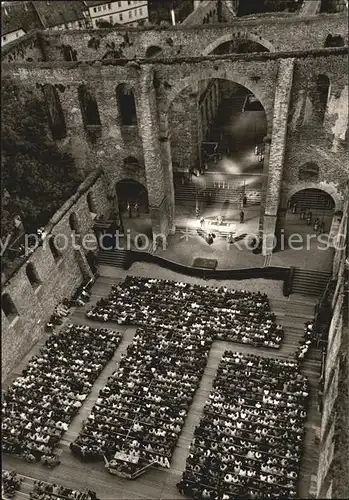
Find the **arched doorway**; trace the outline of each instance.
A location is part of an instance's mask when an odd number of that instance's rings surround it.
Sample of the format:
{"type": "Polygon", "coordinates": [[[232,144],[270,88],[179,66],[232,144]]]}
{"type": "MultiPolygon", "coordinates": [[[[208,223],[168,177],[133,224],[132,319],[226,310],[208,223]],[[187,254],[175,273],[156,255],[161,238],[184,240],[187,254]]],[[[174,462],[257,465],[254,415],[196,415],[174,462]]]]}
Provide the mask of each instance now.
{"type": "Polygon", "coordinates": [[[258,35],[250,33],[246,36],[239,36],[235,33],[223,35],[206,46],[202,53],[203,55],[236,53],[257,52],[274,52],[275,48],[269,40],[263,39],[258,35]]]}
{"type": "MultiPolygon", "coordinates": [[[[300,262],[307,262],[307,259],[315,259],[327,266],[331,259],[331,255],[323,250],[330,251],[330,244],[326,245],[332,230],[333,216],[335,212],[335,201],[333,197],[324,190],[312,187],[299,190],[288,195],[286,217],[284,226],[285,238],[285,249],[290,248],[293,250],[299,250],[300,262]],[[291,238],[293,243],[290,244],[291,238]]],[[[299,267],[306,267],[305,263],[299,267]]]]}
{"type": "Polygon", "coordinates": [[[291,207],[295,202],[297,205],[297,213],[303,210],[307,211],[311,210],[317,215],[321,214],[322,212],[333,211],[335,207],[335,203],[331,195],[320,189],[312,188],[306,188],[295,193],[291,196],[289,202],[291,207]]]}
{"type": "Polygon", "coordinates": [[[131,179],[125,179],[118,182],[115,187],[118,199],[119,205],[120,213],[126,212],[129,204],[132,208],[137,204],[139,208],[140,213],[148,213],[149,209],[148,204],[148,196],[147,189],[139,182],[135,180],[131,179]]]}

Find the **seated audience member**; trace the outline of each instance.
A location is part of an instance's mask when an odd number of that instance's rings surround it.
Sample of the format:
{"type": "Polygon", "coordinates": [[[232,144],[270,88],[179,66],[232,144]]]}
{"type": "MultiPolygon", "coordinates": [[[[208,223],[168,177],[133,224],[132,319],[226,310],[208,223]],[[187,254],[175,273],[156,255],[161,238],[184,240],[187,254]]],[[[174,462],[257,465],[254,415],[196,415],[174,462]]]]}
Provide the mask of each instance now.
{"type": "Polygon", "coordinates": [[[314,320],[305,323],[304,335],[303,339],[299,342],[300,344],[295,355],[295,360],[299,361],[303,360],[306,356],[311,346],[316,344],[317,334],[314,327],[315,325],[314,320]]]}
{"type": "Polygon", "coordinates": [[[74,500],[98,500],[97,496],[95,492],[90,490],[86,493],[82,493],[82,492],[54,484],[52,484],[42,481],[35,481],[34,484],[33,490],[30,494],[30,500],[56,500],[60,498],[74,500]]]}
{"type": "Polygon", "coordinates": [[[2,409],[2,423],[3,451],[20,455],[30,461],[37,461],[42,459],[45,464],[51,467],[59,463],[54,454],[54,450],[89,393],[96,379],[112,357],[121,339],[121,334],[111,330],[91,328],[87,326],[70,324],[67,328],[51,334],[38,354],[31,359],[19,378],[15,380],[4,395],[4,401],[2,409]]]}
{"type": "Polygon", "coordinates": [[[106,385],[100,392],[97,400],[77,439],[71,446],[71,451],[85,460],[93,460],[107,456],[114,457],[115,453],[122,453],[131,459],[154,462],[162,467],[169,468],[172,455],[191,403],[205,367],[213,338],[202,333],[168,329],[148,328],[137,330],[132,344],[128,346],[126,354],[121,359],[118,370],[110,376],[106,385]]]}
{"type": "Polygon", "coordinates": [[[275,316],[270,310],[266,294],[248,292],[243,290],[231,290],[225,287],[212,288],[167,280],[153,279],[128,276],[122,284],[112,287],[111,293],[108,298],[102,298],[87,315],[91,319],[102,321],[115,321],[120,324],[134,324],[146,327],[160,327],[165,324],[169,328],[189,328],[204,332],[218,339],[266,347],[279,348],[283,337],[282,326],[275,324],[275,316]]]}
{"type": "Polygon", "coordinates": [[[19,477],[16,472],[12,470],[13,471],[4,470],[3,468],[2,473],[2,492],[4,497],[4,494],[7,498],[11,498],[16,495],[16,491],[20,490],[20,486],[23,479],[19,477]]]}

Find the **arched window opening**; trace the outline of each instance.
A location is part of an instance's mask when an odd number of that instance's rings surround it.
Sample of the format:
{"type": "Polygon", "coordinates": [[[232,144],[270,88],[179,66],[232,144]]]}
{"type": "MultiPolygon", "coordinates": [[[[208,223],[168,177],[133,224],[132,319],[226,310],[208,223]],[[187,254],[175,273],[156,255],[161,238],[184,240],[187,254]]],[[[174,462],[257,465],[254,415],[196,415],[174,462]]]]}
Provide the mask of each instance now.
{"type": "Polygon", "coordinates": [[[261,44],[253,40],[245,39],[241,39],[237,37],[221,44],[215,48],[212,52],[212,54],[217,54],[242,53],[249,53],[270,52],[267,48],[261,44]]]}
{"type": "Polygon", "coordinates": [[[52,254],[55,261],[56,262],[60,261],[62,257],[60,250],[57,247],[55,240],[55,235],[51,235],[53,234],[49,235],[49,244],[50,250],[52,254]]]}
{"type": "Polygon", "coordinates": [[[87,130],[91,138],[92,139],[96,139],[99,132],[101,128],[101,123],[97,103],[95,98],[91,92],[86,85],[80,85],[78,88],[78,94],[83,122],[86,130],[87,130]]]}
{"type": "Polygon", "coordinates": [[[94,196],[92,192],[88,192],[87,197],[87,202],[89,210],[92,216],[97,214],[97,211],[94,196]]]}
{"type": "Polygon", "coordinates": [[[65,61],[77,61],[77,53],[75,49],[74,51],[70,45],[66,45],[64,46],[63,47],[63,56],[65,61]]]}
{"type": "Polygon", "coordinates": [[[33,264],[32,263],[28,263],[26,267],[26,274],[29,281],[33,289],[35,289],[39,287],[41,283],[41,281],[37,272],[33,264]]]}
{"type": "Polygon", "coordinates": [[[124,159],[124,165],[125,169],[127,169],[138,170],[140,165],[139,164],[138,159],[132,156],[130,156],[124,159]]]}
{"type": "Polygon", "coordinates": [[[121,125],[137,125],[137,118],[135,102],[134,95],[132,90],[130,86],[126,84],[120,84],[116,90],[121,120],[121,125]]]}
{"type": "Polygon", "coordinates": [[[320,121],[322,122],[324,121],[327,105],[328,98],[329,94],[330,82],[329,78],[325,75],[320,74],[317,79],[316,86],[316,98],[317,102],[318,114],[320,121]]]}
{"type": "Polygon", "coordinates": [[[72,212],[69,217],[69,225],[71,230],[73,231],[77,234],[79,234],[79,225],[77,217],[75,212],[72,212]]]}
{"type": "Polygon", "coordinates": [[[18,312],[16,307],[13,301],[8,293],[4,293],[1,298],[1,307],[5,315],[10,323],[17,317],[18,317],[18,312]]]}
{"type": "Polygon", "coordinates": [[[311,182],[318,181],[319,177],[319,168],[317,164],[311,162],[307,162],[299,168],[299,181],[304,181],[311,182]]]}
{"type": "Polygon", "coordinates": [[[329,34],[326,38],[325,43],[325,48],[330,47],[343,47],[345,44],[342,36],[338,35],[331,36],[333,35],[329,34]]]}
{"type": "Polygon", "coordinates": [[[158,57],[162,51],[162,48],[158,46],[151,46],[147,48],[145,56],[147,58],[158,57]]]}
{"type": "Polygon", "coordinates": [[[46,102],[48,114],[49,124],[51,131],[52,136],[54,140],[59,140],[64,138],[67,134],[65,119],[59,98],[57,90],[53,85],[49,84],[45,84],[43,87],[43,91],[46,102]]]}

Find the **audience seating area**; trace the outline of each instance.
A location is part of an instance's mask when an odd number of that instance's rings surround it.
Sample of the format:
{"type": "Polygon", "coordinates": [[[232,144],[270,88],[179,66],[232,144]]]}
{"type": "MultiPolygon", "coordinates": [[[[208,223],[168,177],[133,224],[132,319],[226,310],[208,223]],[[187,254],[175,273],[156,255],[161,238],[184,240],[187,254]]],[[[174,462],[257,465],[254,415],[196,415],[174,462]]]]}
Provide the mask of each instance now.
{"type": "Polygon", "coordinates": [[[258,356],[226,351],[222,357],[212,391],[205,406],[203,416],[194,433],[194,437],[181,482],[177,486],[180,492],[196,499],[217,499],[228,500],[238,498],[295,498],[297,494],[297,486],[308,395],[308,381],[298,370],[298,364],[294,361],[264,358],[258,356]]]}
{"type": "MultiPolygon", "coordinates": [[[[283,337],[282,327],[276,323],[265,294],[219,288],[211,288],[179,282],[128,276],[123,283],[113,286],[109,297],[101,299],[87,315],[90,319],[138,325],[134,338],[113,374],[109,376],[78,436],[70,446],[71,452],[86,461],[104,460],[109,472],[133,478],[152,463],[168,469],[192,401],[202,377],[213,341],[217,339],[248,344],[259,347],[279,348],[283,337]]],[[[229,351],[224,353],[200,422],[195,431],[182,480],[177,485],[180,492],[195,499],[296,498],[309,387],[307,379],[299,372],[299,361],[305,356],[312,339],[312,322],[305,324],[305,337],[293,360],[272,359],[229,351]]],[[[57,459],[54,450],[91,390],[96,379],[113,356],[121,340],[121,334],[108,329],[69,324],[64,328],[52,333],[38,353],[5,393],[2,412],[3,450],[50,466],[50,460],[57,459]]],[[[53,500],[59,498],[75,500],[97,500],[94,492],[83,493],[43,482],[37,482],[30,496],[31,500],[53,500]]],[[[21,482],[13,475],[7,479],[12,493],[21,482]]]]}
{"type": "Polygon", "coordinates": [[[32,461],[41,459],[46,465],[51,465],[54,450],[74,417],[90,392],[95,381],[105,366],[109,362],[121,340],[121,334],[112,330],[90,328],[86,326],[69,324],[66,328],[51,334],[38,354],[31,359],[20,377],[15,380],[4,395],[2,413],[3,451],[19,455],[32,461]]]}
{"type": "Polygon", "coordinates": [[[91,319],[102,321],[115,321],[121,324],[134,324],[146,327],[162,328],[166,326],[183,329],[195,329],[217,339],[243,343],[258,346],[279,348],[283,337],[282,327],[275,324],[275,316],[270,310],[268,299],[265,294],[229,289],[224,287],[212,288],[167,280],[153,279],[128,276],[122,284],[112,287],[111,293],[108,298],[102,298],[87,315],[91,319]]]}
{"type": "Polygon", "coordinates": [[[52,484],[42,481],[35,481],[34,484],[33,490],[30,494],[30,499],[33,500],[75,500],[98,500],[95,492],[90,490],[86,493],[82,493],[82,492],[54,484],[52,484]]]}
{"type": "Polygon", "coordinates": [[[190,406],[192,399],[199,384],[206,364],[213,338],[200,331],[185,328],[176,330],[169,325],[160,329],[156,328],[138,329],[135,335],[133,343],[127,348],[127,352],[121,361],[118,370],[113,373],[105,387],[101,390],[96,403],[78,438],[71,446],[72,451],[88,460],[106,457],[110,458],[109,469],[124,465],[130,474],[142,463],[154,462],[163,467],[170,467],[170,460],[190,406]],[[124,454],[126,461],[114,459],[115,453],[124,454]]]}

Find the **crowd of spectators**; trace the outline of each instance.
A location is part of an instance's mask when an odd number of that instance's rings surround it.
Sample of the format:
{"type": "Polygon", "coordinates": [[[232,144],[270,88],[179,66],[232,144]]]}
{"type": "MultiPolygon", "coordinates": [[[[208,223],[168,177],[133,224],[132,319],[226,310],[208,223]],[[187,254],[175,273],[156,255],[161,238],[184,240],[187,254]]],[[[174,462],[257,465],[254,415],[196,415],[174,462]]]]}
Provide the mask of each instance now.
{"type": "Polygon", "coordinates": [[[121,324],[133,324],[146,327],[161,328],[165,325],[178,329],[202,331],[207,335],[213,336],[217,339],[230,341],[265,347],[279,348],[283,337],[282,326],[275,323],[275,316],[270,309],[267,295],[259,292],[254,293],[242,290],[232,290],[225,287],[212,288],[169,280],[152,279],[128,276],[123,283],[112,287],[109,297],[100,299],[96,305],[87,315],[91,319],[102,321],[115,321],[121,324]]]}
{"type": "Polygon", "coordinates": [[[8,498],[12,498],[15,494],[20,488],[20,487],[22,480],[17,474],[14,470],[9,471],[4,469],[2,471],[2,499],[5,495],[8,498]]]}
{"type": "Polygon", "coordinates": [[[304,333],[303,337],[299,343],[300,345],[297,350],[295,356],[296,360],[299,361],[303,360],[306,356],[311,346],[315,344],[317,340],[317,337],[315,329],[315,324],[314,319],[305,323],[304,333]]]}
{"type": "Polygon", "coordinates": [[[107,384],[101,391],[94,407],[75,442],[71,446],[71,451],[87,460],[100,459],[104,456],[111,460],[110,466],[118,464],[117,460],[113,460],[115,453],[122,453],[128,457],[129,461],[137,464],[139,460],[156,463],[163,467],[170,467],[170,460],[194,395],[204,371],[212,342],[212,338],[203,331],[187,328],[175,330],[170,324],[161,328],[146,328],[137,330],[132,344],[128,346],[126,354],[122,357],[119,367],[108,380],[107,384]]]}
{"type": "Polygon", "coordinates": [[[205,406],[203,416],[194,433],[194,437],[181,482],[177,486],[180,492],[197,499],[217,499],[228,500],[238,498],[296,498],[303,437],[309,387],[307,379],[298,370],[298,365],[296,361],[265,358],[227,351],[223,355],[214,383],[213,389],[205,406]]]}
{"type": "Polygon", "coordinates": [[[98,500],[95,492],[90,490],[86,493],[82,493],[82,492],[54,484],[49,483],[41,481],[35,481],[34,484],[33,490],[30,494],[30,500],[72,500],[98,500]]]}
{"type": "Polygon", "coordinates": [[[32,358],[20,376],[13,382],[4,395],[2,415],[3,451],[20,455],[30,461],[41,460],[47,465],[56,464],[54,450],[74,417],[90,392],[95,380],[112,357],[121,339],[121,334],[112,330],[91,328],[87,326],[70,324],[65,328],[51,334],[37,355],[32,358]]]}

